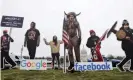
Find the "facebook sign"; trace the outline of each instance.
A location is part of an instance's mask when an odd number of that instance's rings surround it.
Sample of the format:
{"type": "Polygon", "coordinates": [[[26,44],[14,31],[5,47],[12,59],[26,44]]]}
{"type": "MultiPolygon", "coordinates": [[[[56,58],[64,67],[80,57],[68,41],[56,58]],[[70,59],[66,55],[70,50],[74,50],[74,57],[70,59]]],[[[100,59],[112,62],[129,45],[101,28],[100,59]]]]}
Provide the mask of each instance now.
{"type": "Polygon", "coordinates": [[[113,62],[76,62],[74,66],[74,69],[77,71],[91,71],[104,70],[113,70],[112,63],[113,62]]]}

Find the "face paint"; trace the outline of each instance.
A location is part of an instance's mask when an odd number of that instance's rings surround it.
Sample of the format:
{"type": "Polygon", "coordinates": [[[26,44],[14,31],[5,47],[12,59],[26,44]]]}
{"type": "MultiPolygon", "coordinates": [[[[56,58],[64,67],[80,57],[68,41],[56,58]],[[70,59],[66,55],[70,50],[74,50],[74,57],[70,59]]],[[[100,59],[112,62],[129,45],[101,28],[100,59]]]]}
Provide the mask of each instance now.
{"type": "Polygon", "coordinates": [[[94,36],[95,36],[95,33],[92,33],[89,35],[94,36]]]}
{"type": "Polygon", "coordinates": [[[53,41],[57,41],[57,37],[55,35],[53,38],[53,41]]]}
{"type": "Polygon", "coordinates": [[[70,21],[74,21],[74,16],[72,15],[70,15],[69,19],[70,21]]]}
{"type": "Polygon", "coordinates": [[[126,30],[129,26],[128,25],[124,25],[124,27],[126,30]]]}

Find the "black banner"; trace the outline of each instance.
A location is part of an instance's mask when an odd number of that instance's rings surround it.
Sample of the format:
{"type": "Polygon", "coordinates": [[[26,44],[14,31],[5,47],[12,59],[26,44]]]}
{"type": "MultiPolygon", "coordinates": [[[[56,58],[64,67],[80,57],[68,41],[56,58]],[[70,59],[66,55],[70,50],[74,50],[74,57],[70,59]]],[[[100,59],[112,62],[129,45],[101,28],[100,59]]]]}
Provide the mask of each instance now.
{"type": "Polygon", "coordinates": [[[12,16],[2,16],[1,25],[3,27],[11,27],[18,28],[22,28],[23,24],[24,17],[20,17],[12,16]]]}

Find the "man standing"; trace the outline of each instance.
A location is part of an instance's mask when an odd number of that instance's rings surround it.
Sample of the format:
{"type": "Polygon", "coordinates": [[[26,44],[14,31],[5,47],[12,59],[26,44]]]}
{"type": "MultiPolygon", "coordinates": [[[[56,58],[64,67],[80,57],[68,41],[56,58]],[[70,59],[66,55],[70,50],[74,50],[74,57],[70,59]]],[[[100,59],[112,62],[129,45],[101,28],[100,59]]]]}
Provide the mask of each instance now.
{"type": "MultiPolygon", "coordinates": [[[[129,24],[127,20],[123,20],[122,26],[119,31],[123,30],[121,31],[123,31],[120,35],[124,35],[122,34],[123,32],[127,34],[125,34],[126,36],[126,37],[122,39],[118,38],[120,36],[117,36],[117,39],[117,40],[122,41],[122,48],[124,51],[126,55],[126,56],[122,61],[121,63],[116,66],[118,67],[120,71],[126,71],[123,69],[123,65],[128,61],[131,60],[131,65],[129,71],[133,72],[133,28],[132,30],[129,26],[129,24]]],[[[117,35],[119,34],[116,33],[118,32],[114,30],[114,33],[117,35]]]]}
{"type": "MultiPolygon", "coordinates": [[[[98,42],[100,38],[97,36],[96,35],[95,31],[94,30],[90,30],[90,35],[91,35],[88,39],[86,45],[87,47],[91,49],[92,59],[92,61],[98,61],[98,57],[95,49],[96,45],[98,42]]],[[[100,46],[99,47],[100,49],[100,46]]]]}
{"type": "Polygon", "coordinates": [[[80,62],[80,50],[81,36],[81,31],[79,23],[76,18],[76,16],[81,15],[79,14],[81,13],[77,14],[75,12],[71,12],[67,14],[65,12],[65,14],[67,17],[67,21],[64,22],[63,26],[63,30],[65,30],[69,37],[68,44],[65,44],[65,48],[69,49],[68,50],[69,57],[70,65],[68,68],[68,71],[73,71],[74,69],[74,63],[73,48],[74,48],[76,59],[77,62],[80,62]]]}
{"type": "Polygon", "coordinates": [[[1,69],[4,69],[5,65],[5,60],[10,64],[12,65],[11,68],[16,68],[16,63],[10,58],[9,54],[10,46],[10,42],[14,42],[14,40],[7,34],[7,30],[4,30],[3,32],[3,36],[1,36],[1,69]]]}
{"type": "Polygon", "coordinates": [[[53,36],[53,41],[47,42],[45,38],[44,39],[46,45],[50,45],[51,49],[52,59],[52,63],[53,67],[51,68],[55,69],[54,68],[55,56],[58,62],[58,69],[60,69],[60,59],[59,61],[60,52],[59,54],[60,48],[60,44],[63,44],[63,41],[58,40],[57,37],[58,36],[53,36]]]}
{"type": "Polygon", "coordinates": [[[36,24],[35,22],[31,22],[30,27],[29,31],[28,29],[25,35],[24,46],[25,48],[27,45],[27,48],[29,52],[30,59],[34,59],[35,58],[36,48],[37,47],[39,46],[40,42],[40,34],[39,30],[35,28],[36,24]]]}

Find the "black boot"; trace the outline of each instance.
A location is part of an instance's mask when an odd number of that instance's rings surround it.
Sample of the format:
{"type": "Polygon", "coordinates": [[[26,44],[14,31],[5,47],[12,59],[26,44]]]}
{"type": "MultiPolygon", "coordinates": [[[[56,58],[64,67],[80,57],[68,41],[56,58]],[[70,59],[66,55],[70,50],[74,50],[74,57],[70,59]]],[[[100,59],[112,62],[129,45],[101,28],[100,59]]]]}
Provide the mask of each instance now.
{"type": "Polygon", "coordinates": [[[74,69],[74,62],[70,62],[70,66],[68,67],[68,71],[73,71],[74,69]]]}
{"type": "Polygon", "coordinates": [[[120,72],[125,72],[125,69],[123,68],[124,67],[119,64],[117,66],[117,68],[118,68],[120,72]]]}

